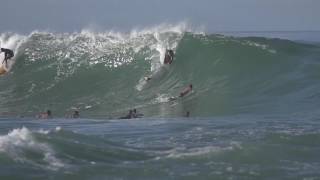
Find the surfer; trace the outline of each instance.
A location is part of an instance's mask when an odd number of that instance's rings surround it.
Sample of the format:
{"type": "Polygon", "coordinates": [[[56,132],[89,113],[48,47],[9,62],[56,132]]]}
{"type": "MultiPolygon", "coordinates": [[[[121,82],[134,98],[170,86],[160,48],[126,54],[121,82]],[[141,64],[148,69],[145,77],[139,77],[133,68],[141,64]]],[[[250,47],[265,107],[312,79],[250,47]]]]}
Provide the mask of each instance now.
{"type": "Polygon", "coordinates": [[[174,54],[173,50],[166,50],[164,61],[164,64],[171,64],[173,60],[174,54]]]}
{"type": "Polygon", "coordinates": [[[187,111],[185,117],[190,117],[190,111],[187,111]]]}
{"type": "Polygon", "coordinates": [[[14,52],[12,50],[4,48],[1,48],[1,49],[0,53],[4,52],[5,54],[5,56],[3,60],[2,65],[5,61],[5,65],[7,68],[7,60],[12,58],[13,56],[14,58],[14,52]]]}
{"type": "Polygon", "coordinates": [[[182,91],[180,93],[179,97],[183,97],[184,96],[190,92],[192,91],[192,84],[191,84],[182,91]]]}
{"type": "Polygon", "coordinates": [[[184,89],[184,90],[180,92],[179,96],[175,96],[171,97],[168,98],[168,101],[174,101],[178,99],[178,97],[182,98],[183,97],[192,91],[192,84],[189,85],[189,86],[184,89]]]}
{"type": "Polygon", "coordinates": [[[80,117],[79,112],[80,111],[75,110],[72,116],[72,118],[79,118],[80,117]]]}
{"type": "Polygon", "coordinates": [[[138,114],[136,109],[133,109],[133,118],[140,118],[144,116],[144,114],[140,113],[139,112],[138,114]]]}
{"type": "Polygon", "coordinates": [[[137,114],[137,110],[136,109],[130,110],[129,111],[129,112],[126,116],[118,118],[121,119],[129,119],[136,118],[140,118],[144,116],[144,114],[138,113],[137,114]]]}
{"type": "Polygon", "coordinates": [[[123,117],[118,118],[120,119],[130,119],[134,117],[134,113],[133,110],[129,110],[129,111],[128,115],[127,115],[123,117]]]}
{"type": "Polygon", "coordinates": [[[38,115],[37,118],[43,119],[47,119],[52,118],[51,111],[49,110],[46,111],[48,112],[43,112],[38,115]]]}

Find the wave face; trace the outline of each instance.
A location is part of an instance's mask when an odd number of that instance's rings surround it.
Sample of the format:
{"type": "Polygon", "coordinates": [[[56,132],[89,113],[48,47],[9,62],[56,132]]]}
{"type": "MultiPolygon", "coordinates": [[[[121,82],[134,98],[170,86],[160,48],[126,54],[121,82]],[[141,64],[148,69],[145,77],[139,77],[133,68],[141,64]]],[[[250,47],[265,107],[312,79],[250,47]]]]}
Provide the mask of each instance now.
{"type": "Polygon", "coordinates": [[[88,31],[77,33],[60,33],[34,32],[27,36],[12,34],[4,34],[0,35],[2,47],[8,47],[14,49],[16,54],[8,74],[1,77],[0,110],[3,115],[15,115],[32,116],[36,113],[49,109],[53,111],[54,116],[61,116],[75,109],[79,109],[82,116],[87,117],[118,117],[127,113],[128,109],[136,108],[146,116],[159,117],[183,116],[187,110],[194,116],[210,116],[249,113],[258,114],[302,112],[309,112],[316,109],[319,104],[319,68],[320,46],[301,43],[285,40],[260,38],[256,37],[240,38],[218,35],[220,34],[207,35],[200,33],[187,32],[178,27],[161,30],[157,29],[131,32],[126,34],[109,32],[103,33],[96,33],[88,31]],[[169,102],[169,97],[176,96],[189,84],[193,84],[194,89],[191,94],[175,101],[169,102]],[[165,49],[173,49],[175,53],[174,62],[170,65],[163,65],[165,49]],[[146,76],[152,77],[150,81],[143,81],[146,76]]]}

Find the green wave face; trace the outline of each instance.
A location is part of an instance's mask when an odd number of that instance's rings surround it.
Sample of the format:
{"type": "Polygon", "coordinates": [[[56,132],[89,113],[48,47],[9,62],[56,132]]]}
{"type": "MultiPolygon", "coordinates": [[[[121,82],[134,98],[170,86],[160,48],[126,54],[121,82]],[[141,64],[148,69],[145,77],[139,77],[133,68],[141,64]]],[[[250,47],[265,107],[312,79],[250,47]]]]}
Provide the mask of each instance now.
{"type": "Polygon", "coordinates": [[[15,115],[32,116],[40,111],[48,109],[52,110],[54,116],[62,116],[77,108],[83,117],[118,117],[126,114],[129,109],[135,108],[146,116],[159,117],[173,117],[182,116],[188,111],[195,116],[211,116],[250,113],[289,113],[298,110],[313,110],[318,103],[316,98],[320,88],[317,82],[320,52],[320,46],[299,43],[286,40],[251,37],[252,38],[240,38],[218,35],[209,35],[181,32],[166,31],[162,32],[149,32],[125,34],[84,32],[71,34],[33,33],[27,37],[19,37],[10,34],[1,40],[8,43],[15,36],[15,62],[8,74],[0,78],[0,110],[3,115],[15,115]],[[174,62],[170,65],[162,65],[165,49],[173,49],[175,53],[174,62]],[[184,97],[170,102],[169,97],[176,96],[189,84],[193,84],[193,92],[184,97]],[[145,76],[152,77],[150,81],[144,81],[145,76]]]}

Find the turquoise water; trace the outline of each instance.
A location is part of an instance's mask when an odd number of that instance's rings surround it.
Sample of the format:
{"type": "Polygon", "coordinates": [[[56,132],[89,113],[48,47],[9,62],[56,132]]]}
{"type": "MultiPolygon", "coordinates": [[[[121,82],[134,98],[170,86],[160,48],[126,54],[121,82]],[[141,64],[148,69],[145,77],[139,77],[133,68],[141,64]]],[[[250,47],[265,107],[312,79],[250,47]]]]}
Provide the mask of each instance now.
{"type": "Polygon", "coordinates": [[[97,32],[62,33],[34,32],[28,35],[4,33],[0,36],[1,46],[14,49],[16,56],[11,62],[9,72],[0,78],[0,179],[320,179],[319,140],[319,67],[320,47],[318,43],[266,37],[234,37],[217,34],[208,34],[184,30],[179,27],[166,29],[154,29],[131,33],[97,32]],[[134,107],[145,116],[139,119],[118,120],[134,107]],[[189,83],[193,84],[193,91],[185,97],[170,102],[170,97],[177,96],[189,83]],[[173,63],[169,66],[163,64],[165,49],[173,49],[175,56],[173,63]],[[53,112],[53,119],[44,120],[35,118],[37,114],[48,109],[53,112]],[[75,109],[80,112],[80,119],[66,119],[75,109]],[[189,118],[184,118],[187,111],[191,112],[189,118]],[[147,76],[153,78],[147,82],[143,79],[147,76]]]}

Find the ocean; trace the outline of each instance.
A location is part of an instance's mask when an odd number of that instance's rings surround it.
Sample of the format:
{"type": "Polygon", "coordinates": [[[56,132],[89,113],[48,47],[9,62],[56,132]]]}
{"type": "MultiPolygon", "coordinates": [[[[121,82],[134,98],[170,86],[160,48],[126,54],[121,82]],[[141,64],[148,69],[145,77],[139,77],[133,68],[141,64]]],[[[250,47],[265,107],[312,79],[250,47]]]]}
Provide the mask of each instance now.
{"type": "Polygon", "coordinates": [[[190,30],[180,26],[152,28],[127,32],[96,32],[88,30],[71,33],[36,31],[26,35],[13,33],[0,33],[1,47],[13,49],[16,57],[9,61],[9,72],[0,78],[0,179],[109,179],[113,180],[172,179],[300,179],[307,180],[320,179],[320,110],[320,83],[320,32],[242,32],[208,33],[190,30]],[[166,49],[172,49],[175,54],[173,63],[169,65],[163,64],[166,49]],[[119,119],[127,114],[130,109],[136,109],[142,117],[134,119],[119,119]],[[52,119],[38,119],[37,114],[48,110],[52,111],[52,119]],[[183,97],[179,97],[179,93],[190,84],[193,84],[193,91],[183,97]],[[69,116],[76,110],[80,112],[80,118],[74,119],[69,116]],[[179,98],[172,101],[171,97],[179,98]],[[146,76],[152,79],[146,81],[146,76]]]}

